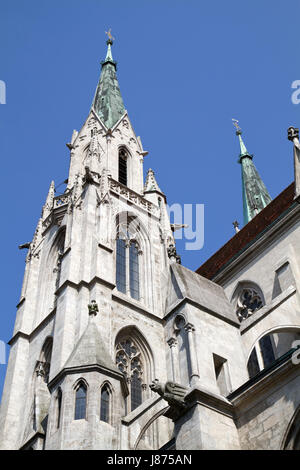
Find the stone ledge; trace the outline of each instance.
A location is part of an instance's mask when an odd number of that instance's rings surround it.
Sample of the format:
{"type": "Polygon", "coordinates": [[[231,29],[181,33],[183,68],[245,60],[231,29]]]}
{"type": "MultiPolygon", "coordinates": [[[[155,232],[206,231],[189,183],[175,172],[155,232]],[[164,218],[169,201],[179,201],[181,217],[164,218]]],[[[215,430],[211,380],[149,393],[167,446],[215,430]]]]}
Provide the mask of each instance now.
{"type": "Polygon", "coordinates": [[[41,329],[48,324],[52,317],[56,312],[56,306],[40,323],[31,333],[27,333],[20,331],[19,331],[13,335],[13,337],[9,340],[8,344],[11,346],[19,337],[29,340],[27,341],[31,341],[32,337],[41,329]]]}
{"type": "Polygon", "coordinates": [[[108,281],[97,276],[93,276],[95,277],[88,281],[83,280],[79,282],[78,283],[68,279],[63,282],[54,293],[57,295],[67,286],[72,287],[78,290],[81,286],[89,287],[94,283],[98,283],[110,288],[110,289],[114,289],[116,285],[108,281]]]}
{"type": "Polygon", "coordinates": [[[201,405],[211,409],[228,417],[233,418],[234,416],[234,406],[229,400],[222,396],[214,393],[200,386],[196,386],[190,391],[189,391],[185,397],[185,401],[188,405],[188,409],[196,405],[201,405]]]}
{"type": "Polygon", "coordinates": [[[90,365],[85,365],[73,367],[64,367],[48,382],[48,387],[50,391],[56,385],[58,381],[62,380],[66,375],[72,374],[76,374],[84,372],[103,372],[108,376],[113,377],[121,381],[121,386],[126,397],[129,393],[127,383],[124,375],[122,372],[118,372],[108,368],[102,365],[96,364],[88,364],[90,365]]]}

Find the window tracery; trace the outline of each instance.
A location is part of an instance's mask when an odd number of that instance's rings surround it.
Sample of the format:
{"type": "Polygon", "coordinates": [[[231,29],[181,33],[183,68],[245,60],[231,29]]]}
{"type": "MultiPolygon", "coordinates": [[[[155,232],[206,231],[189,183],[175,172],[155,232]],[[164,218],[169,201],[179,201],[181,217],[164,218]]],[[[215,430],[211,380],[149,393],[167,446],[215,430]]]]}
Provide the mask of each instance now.
{"type": "Polygon", "coordinates": [[[144,370],[143,369],[143,363],[140,351],[134,342],[134,341],[128,338],[118,343],[116,349],[116,362],[118,367],[122,373],[126,376],[127,380],[130,385],[130,407],[132,411],[139,406],[142,402],[142,394],[143,386],[142,382],[144,370]]]}
{"type": "Polygon", "coordinates": [[[238,297],[237,304],[237,308],[236,313],[238,318],[241,322],[246,319],[262,307],[264,303],[262,297],[258,291],[254,288],[250,287],[245,287],[240,293],[238,297]]]}

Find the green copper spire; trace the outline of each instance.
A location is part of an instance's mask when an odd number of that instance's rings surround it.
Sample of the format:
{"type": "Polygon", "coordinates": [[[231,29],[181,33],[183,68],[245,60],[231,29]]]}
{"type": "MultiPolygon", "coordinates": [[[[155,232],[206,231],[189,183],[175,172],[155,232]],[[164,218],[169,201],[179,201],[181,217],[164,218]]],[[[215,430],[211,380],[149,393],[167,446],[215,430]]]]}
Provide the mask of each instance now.
{"type": "Polygon", "coordinates": [[[125,109],[116,74],[116,63],[113,59],[111,49],[113,42],[112,37],[109,30],[107,45],[108,46],[105,60],[101,62],[102,66],[101,74],[93,102],[92,107],[100,119],[106,126],[108,128],[112,128],[125,112],[125,109]]]}
{"type": "Polygon", "coordinates": [[[271,198],[255,166],[252,160],[254,156],[249,154],[241,136],[242,132],[238,125],[238,121],[233,120],[237,130],[236,133],[239,139],[240,147],[240,154],[238,162],[241,164],[242,174],[243,209],[244,221],[244,226],[251,220],[265,207],[271,202],[271,198]]]}

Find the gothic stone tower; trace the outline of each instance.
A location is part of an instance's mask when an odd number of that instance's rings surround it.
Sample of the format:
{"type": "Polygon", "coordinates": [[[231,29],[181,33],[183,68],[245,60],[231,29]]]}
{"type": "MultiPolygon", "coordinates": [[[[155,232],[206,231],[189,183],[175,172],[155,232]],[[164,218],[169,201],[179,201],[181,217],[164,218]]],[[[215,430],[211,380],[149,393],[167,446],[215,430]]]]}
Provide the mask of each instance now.
{"type": "MultiPolygon", "coordinates": [[[[52,181],[32,242],[23,246],[28,248],[25,273],[13,335],[0,412],[0,449],[224,449],[263,448],[264,444],[253,431],[264,429],[269,417],[260,402],[269,403],[265,393],[272,394],[279,383],[277,379],[260,388],[260,381],[270,373],[255,369],[256,343],[284,317],[284,329],[299,325],[297,314],[300,309],[293,276],[284,271],[287,293],[277,290],[275,301],[270,298],[271,281],[273,261],[286,265],[283,255],[289,249],[294,272],[298,272],[294,253],[300,252],[297,233],[299,210],[292,189],[271,201],[240,138],[244,193],[244,206],[247,210],[246,226],[195,273],[181,266],[167,212],[166,197],[159,187],[152,170],[148,171],[145,184],[143,178],[143,161],[147,153],[135,133],[125,109],[116,76],[116,64],[112,57],[110,40],[90,113],[80,132],[74,131],[70,144],[70,169],[65,193],[56,196],[52,181]],[[274,230],[274,216],[280,225],[285,220],[280,215],[288,203],[294,220],[293,232],[287,232],[283,243],[282,230],[266,240],[268,225],[274,230]],[[253,266],[253,250],[239,251],[253,240],[258,243],[260,229],[264,237],[253,266]],[[290,310],[280,310],[285,299],[293,302],[290,310]],[[267,251],[269,261],[265,262],[263,249],[267,251]],[[238,265],[237,256],[243,256],[243,261],[238,265]],[[256,284],[261,279],[262,291],[256,284]]],[[[275,399],[273,425],[278,435],[271,443],[276,448],[283,433],[282,404],[275,399]]],[[[291,396],[287,413],[290,419],[300,401],[293,398],[299,389],[298,381],[291,388],[285,374],[282,382],[291,396]]],[[[299,143],[297,135],[294,139],[297,196],[299,201],[299,143]]],[[[289,369],[299,382],[299,367],[289,369]]],[[[261,370],[265,364],[261,355],[261,370]]],[[[282,354],[278,348],[276,359],[282,354]]]]}
{"type": "MultiPolygon", "coordinates": [[[[116,66],[111,53],[112,40],[108,40],[107,58],[102,62],[102,72],[89,115],[80,132],[74,131],[70,145],[70,168],[66,192],[55,197],[53,181],[32,241],[29,246],[21,298],[18,308],[1,408],[0,448],[67,449],[105,449],[128,448],[133,446],[128,437],[130,427],[135,429],[133,435],[136,441],[141,427],[136,421],[136,410],[146,403],[144,413],[151,407],[151,413],[158,413],[163,403],[149,388],[149,383],[156,377],[166,379],[165,341],[162,320],[165,299],[162,288],[167,278],[166,271],[168,266],[167,245],[174,241],[166,210],[166,198],[157,185],[153,172],[149,171],[145,188],[143,181],[143,159],[147,154],[133,129],[123,103],[116,76],[116,66]]],[[[142,439],[144,447],[158,447],[168,440],[171,429],[170,422],[166,418],[147,432],[142,439]]]]}

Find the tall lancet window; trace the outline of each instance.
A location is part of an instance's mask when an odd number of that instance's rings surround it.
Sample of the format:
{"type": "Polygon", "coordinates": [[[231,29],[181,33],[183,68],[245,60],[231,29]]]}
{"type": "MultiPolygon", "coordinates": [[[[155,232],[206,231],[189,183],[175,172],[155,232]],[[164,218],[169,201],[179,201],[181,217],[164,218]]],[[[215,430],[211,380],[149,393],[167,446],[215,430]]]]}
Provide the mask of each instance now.
{"type": "Polygon", "coordinates": [[[135,220],[128,217],[128,223],[118,223],[118,228],[116,244],[116,286],[119,291],[137,300],[141,300],[140,285],[140,266],[142,251],[137,240],[139,237],[139,228],[135,220]]]}
{"type": "Polygon", "coordinates": [[[126,294],[126,249],[125,240],[121,238],[118,238],[117,241],[116,265],[116,279],[117,289],[121,292],[126,294]]]}
{"type": "Polygon", "coordinates": [[[120,342],[117,346],[116,361],[119,369],[126,377],[129,384],[130,394],[130,400],[128,404],[128,411],[132,411],[138,407],[142,402],[142,392],[143,388],[142,379],[144,371],[143,370],[143,364],[140,351],[136,345],[132,340],[128,338],[120,342]]]}
{"type": "Polygon", "coordinates": [[[61,427],[60,426],[61,417],[62,401],[62,392],[61,388],[59,388],[57,394],[57,428],[61,427]]]}
{"type": "Polygon", "coordinates": [[[107,384],[106,384],[102,387],[101,391],[101,395],[100,412],[100,420],[109,423],[110,419],[110,392],[109,388],[107,384]]]}
{"type": "Polygon", "coordinates": [[[131,297],[138,300],[139,298],[139,272],[138,247],[137,243],[134,241],[130,243],[129,252],[130,277],[130,293],[131,297]]]}
{"type": "Polygon", "coordinates": [[[80,382],[76,390],[75,407],[75,420],[84,419],[86,418],[86,409],[87,393],[87,389],[84,383],[80,382]]]}
{"type": "Polygon", "coordinates": [[[120,149],[119,154],[119,182],[126,186],[127,186],[127,157],[128,157],[127,153],[125,149],[120,149]]]}

